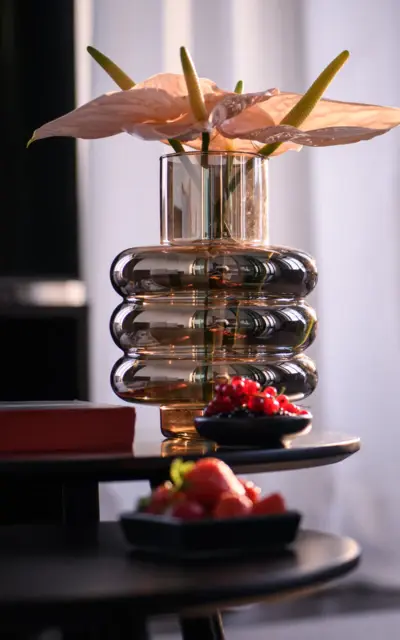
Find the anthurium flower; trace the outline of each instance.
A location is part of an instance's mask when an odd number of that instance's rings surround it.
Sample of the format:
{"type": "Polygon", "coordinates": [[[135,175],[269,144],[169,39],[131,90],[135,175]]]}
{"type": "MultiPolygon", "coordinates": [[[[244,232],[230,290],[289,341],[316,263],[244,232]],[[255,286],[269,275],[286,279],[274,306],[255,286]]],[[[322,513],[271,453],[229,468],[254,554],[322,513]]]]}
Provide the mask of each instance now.
{"type": "Polygon", "coordinates": [[[162,140],[166,138],[174,138],[183,141],[192,140],[205,131],[211,131],[225,120],[236,117],[250,106],[269,99],[274,92],[265,92],[249,94],[237,94],[219,89],[215,83],[205,78],[198,79],[203,93],[207,119],[198,120],[192,112],[184,75],[164,73],[156,75],[126,91],[118,91],[107,93],[63,116],[42,126],[34,132],[33,140],[55,136],[65,136],[88,139],[104,138],[125,132],[138,136],[146,140],[162,140]]]}
{"type": "Polygon", "coordinates": [[[35,131],[31,141],[54,136],[65,136],[90,139],[109,137],[124,132],[149,140],[161,140],[173,144],[174,148],[181,142],[194,149],[204,149],[204,134],[210,134],[209,149],[215,151],[258,152],[275,155],[290,149],[299,149],[303,146],[327,146],[347,144],[369,139],[383,134],[400,123],[400,109],[363,104],[342,102],[320,99],[328,84],[350,55],[345,51],[338,55],[320,75],[305,95],[281,92],[277,89],[256,93],[241,93],[242,85],[234,92],[224,91],[208,78],[198,78],[188,52],[181,47],[181,57],[184,74],[158,74],[137,85],[113,63],[99,52],[96,59],[124,89],[105,94],[65,115],[44,125],[35,131]]]}
{"type": "MultiPolygon", "coordinates": [[[[369,139],[383,134],[400,124],[400,109],[373,105],[324,100],[320,100],[311,113],[301,125],[301,129],[287,125],[280,124],[283,118],[301,98],[300,94],[275,92],[268,101],[250,107],[239,115],[222,121],[216,128],[215,135],[211,137],[210,150],[229,150],[248,152],[260,150],[265,144],[285,143],[275,151],[274,156],[291,148],[301,149],[301,145],[319,147],[348,144],[369,139]]],[[[192,148],[197,149],[201,148],[201,138],[185,143],[192,148]]]]}

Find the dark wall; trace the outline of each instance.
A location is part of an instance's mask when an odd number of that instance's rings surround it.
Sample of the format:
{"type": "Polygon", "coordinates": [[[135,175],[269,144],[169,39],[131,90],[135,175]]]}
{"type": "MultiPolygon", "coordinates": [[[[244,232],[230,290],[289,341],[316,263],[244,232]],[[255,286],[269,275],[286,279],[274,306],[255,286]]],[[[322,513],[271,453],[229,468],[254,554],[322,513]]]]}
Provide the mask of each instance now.
{"type": "Polygon", "coordinates": [[[52,139],[38,142],[26,150],[26,144],[35,129],[75,107],[74,82],[73,0],[0,0],[1,66],[1,84],[0,117],[2,132],[0,142],[1,161],[0,186],[0,276],[57,277],[78,277],[77,217],[75,163],[75,142],[71,139],[52,139]]]}
{"type": "Polygon", "coordinates": [[[78,228],[75,146],[74,139],[52,139],[39,141],[25,149],[34,129],[75,108],[74,49],[74,0],[0,0],[0,69],[1,75],[0,94],[0,159],[0,350],[2,359],[0,387],[0,401],[33,401],[87,399],[87,310],[84,304],[78,306],[45,300],[29,302],[24,287],[35,286],[42,281],[55,281],[62,286],[64,280],[79,279],[78,228]]]}

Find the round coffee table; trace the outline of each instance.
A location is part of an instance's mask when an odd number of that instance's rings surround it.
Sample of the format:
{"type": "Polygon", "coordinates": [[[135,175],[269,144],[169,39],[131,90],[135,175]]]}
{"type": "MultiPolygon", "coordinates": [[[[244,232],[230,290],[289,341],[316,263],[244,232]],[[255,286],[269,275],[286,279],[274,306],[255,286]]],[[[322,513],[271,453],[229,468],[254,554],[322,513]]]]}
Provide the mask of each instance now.
{"type": "MultiPolygon", "coordinates": [[[[14,455],[0,456],[0,482],[9,486],[7,495],[11,497],[14,485],[28,483],[59,483],[62,487],[62,510],[64,522],[88,523],[99,521],[98,482],[149,480],[153,486],[168,478],[171,458],[176,457],[193,460],[210,455],[222,459],[238,473],[257,473],[308,468],[340,462],[360,449],[360,438],[339,433],[312,434],[290,440],[280,448],[224,448],[205,441],[169,440],[151,443],[139,442],[123,452],[66,453],[38,455],[14,455]]],[[[16,502],[21,500],[21,488],[16,502]]]]}
{"type": "Polygon", "coordinates": [[[70,531],[59,526],[0,527],[0,621],[10,627],[27,626],[57,625],[67,628],[85,629],[88,637],[109,637],[101,634],[109,624],[112,638],[145,637],[145,621],[150,615],[170,613],[180,615],[185,638],[210,638],[223,634],[216,610],[234,604],[245,604],[265,600],[272,596],[299,593],[345,574],[355,567],[360,555],[359,547],[352,539],[304,530],[290,549],[249,559],[214,560],[179,564],[138,556],[131,552],[117,523],[102,523],[97,526],[70,531]]]}
{"type": "Polygon", "coordinates": [[[284,594],[301,593],[347,573],[356,566],[361,552],[353,540],[315,532],[302,532],[293,546],[287,551],[254,559],[192,562],[178,565],[135,556],[124,542],[118,523],[99,523],[98,482],[148,479],[153,485],[167,478],[172,456],[193,459],[211,455],[225,460],[237,473],[253,473],[303,468],[338,462],[358,451],[360,442],[358,438],[337,434],[318,435],[314,434],[297,438],[278,449],[216,448],[213,444],[201,442],[167,441],[151,444],[137,444],[129,451],[118,453],[103,453],[0,457],[0,482],[9,484],[11,492],[14,482],[41,482],[61,483],[63,487],[63,521],[58,526],[0,526],[0,628],[33,627],[53,624],[62,626],[66,638],[74,638],[77,625],[82,639],[146,637],[146,618],[153,614],[174,613],[180,616],[184,640],[210,640],[224,637],[218,609],[236,603],[251,603],[284,594]]]}
{"type": "Polygon", "coordinates": [[[67,481],[71,479],[98,482],[155,479],[168,473],[171,457],[180,457],[193,460],[203,456],[214,456],[223,460],[239,473],[256,473],[314,467],[338,462],[357,452],[360,447],[360,438],[333,432],[321,434],[313,433],[287,441],[281,448],[257,448],[219,447],[208,441],[170,440],[149,443],[141,442],[133,445],[129,450],[121,452],[67,453],[38,455],[19,454],[0,457],[0,479],[25,478],[32,480],[44,477],[50,479],[67,481]]]}

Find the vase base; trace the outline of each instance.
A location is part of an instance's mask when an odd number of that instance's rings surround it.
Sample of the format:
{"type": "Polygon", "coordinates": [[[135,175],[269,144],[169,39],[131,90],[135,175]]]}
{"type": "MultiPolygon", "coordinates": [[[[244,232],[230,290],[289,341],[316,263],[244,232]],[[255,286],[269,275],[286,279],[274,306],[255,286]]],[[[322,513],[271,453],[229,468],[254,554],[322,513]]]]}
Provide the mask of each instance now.
{"type": "Polygon", "coordinates": [[[169,438],[164,440],[161,444],[161,456],[164,457],[196,456],[203,455],[211,455],[217,451],[218,446],[215,442],[203,440],[199,438],[182,438],[178,437],[176,438],[169,438]]]}
{"type": "Polygon", "coordinates": [[[160,425],[162,435],[166,438],[173,439],[177,438],[191,440],[200,438],[194,425],[194,419],[202,416],[203,412],[201,409],[180,408],[167,406],[162,406],[160,409],[160,425]]]}

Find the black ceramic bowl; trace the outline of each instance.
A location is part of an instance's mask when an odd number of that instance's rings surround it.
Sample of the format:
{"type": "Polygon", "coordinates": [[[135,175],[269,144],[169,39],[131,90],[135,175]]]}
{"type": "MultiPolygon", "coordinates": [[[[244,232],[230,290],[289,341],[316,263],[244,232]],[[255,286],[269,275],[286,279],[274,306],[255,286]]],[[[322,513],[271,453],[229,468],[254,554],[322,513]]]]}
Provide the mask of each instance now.
{"type": "Polygon", "coordinates": [[[312,415],[282,415],[251,417],[199,417],[195,419],[195,427],[200,436],[204,439],[213,441],[220,445],[229,446],[252,446],[275,445],[280,444],[283,438],[308,433],[311,429],[312,415]]]}
{"type": "Polygon", "coordinates": [[[222,557],[231,556],[246,557],[251,553],[259,554],[270,550],[283,548],[295,541],[302,515],[295,511],[287,511],[286,513],[273,515],[262,515],[224,519],[210,519],[186,522],[167,516],[161,516],[135,512],[121,514],[120,520],[123,532],[127,541],[136,551],[179,559],[222,557]]]}

